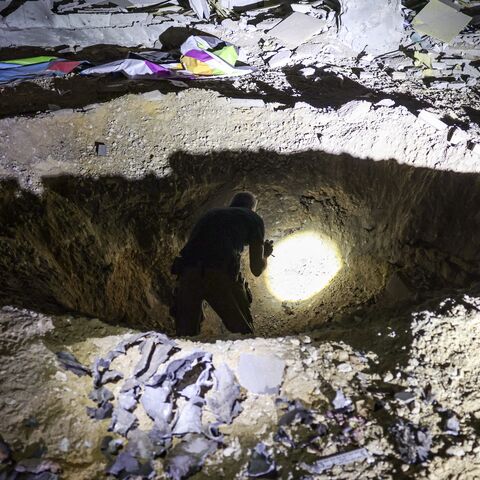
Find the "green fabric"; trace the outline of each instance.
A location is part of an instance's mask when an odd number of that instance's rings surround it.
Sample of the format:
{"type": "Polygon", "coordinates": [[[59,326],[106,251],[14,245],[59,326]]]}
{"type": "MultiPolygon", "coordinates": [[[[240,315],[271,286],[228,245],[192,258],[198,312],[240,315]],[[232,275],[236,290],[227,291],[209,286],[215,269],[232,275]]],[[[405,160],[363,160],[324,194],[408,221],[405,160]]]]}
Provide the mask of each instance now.
{"type": "Polygon", "coordinates": [[[226,62],[232,66],[235,66],[238,56],[237,52],[234,46],[226,46],[222,48],[217,50],[213,50],[213,53],[224,60],[226,62]]]}
{"type": "Polygon", "coordinates": [[[55,60],[59,57],[45,56],[38,56],[36,57],[32,57],[13,60],[3,60],[0,62],[4,63],[8,63],[22,65],[33,65],[35,64],[48,62],[54,60],[55,60]]]}

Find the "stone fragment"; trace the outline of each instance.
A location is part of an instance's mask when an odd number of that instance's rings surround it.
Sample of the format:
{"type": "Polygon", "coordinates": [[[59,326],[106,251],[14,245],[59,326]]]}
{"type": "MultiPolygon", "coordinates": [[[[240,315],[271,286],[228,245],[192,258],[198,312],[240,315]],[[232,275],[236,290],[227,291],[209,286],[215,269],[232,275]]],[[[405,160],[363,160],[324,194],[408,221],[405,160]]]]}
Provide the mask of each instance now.
{"type": "Polygon", "coordinates": [[[269,66],[272,68],[281,68],[287,65],[291,57],[291,51],[289,50],[282,50],[277,53],[272,57],[269,60],[269,66]]]}
{"type": "Polygon", "coordinates": [[[459,446],[455,445],[452,445],[454,446],[450,446],[446,451],[446,454],[451,456],[462,457],[466,454],[465,453],[464,449],[459,446]]]}
{"type": "Polygon", "coordinates": [[[363,100],[354,100],[344,105],[338,110],[338,114],[345,122],[350,123],[357,123],[363,121],[366,115],[369,111],[372,105],[370,102],[363,100]]]}
{"type": "Polygon", "coordinates": [[[399,401],[403,403],[408,404],[414,401],[415,399],[415,393],[406,391],[403,391],[395,393],[394,398],[399,401]]]}
{"type": "Polygon", "coordinates": [[[269,31],[269,35],[270,35],[278,39],[288,47],[291,48],[295,48],[309,40],[313,36],[321,32],[326,25],[325,21],[300,13],[295,12],[288,17],[269,31]]]}
{"type": "Polygon", "coordinates": [[[289,5],[293,11],[305,14],[309,13],[313,10],[311,5],[307,3],[293,3],[289,5]]]}
{"type": "Polygon", "coordinates": [[[378,107],[392,107],[395,105],[395,101],[391,99],[384,99],[382,100],[381,100],[375,104],[374,105],[378,107]]]}
{"type": "Polygon", "coordinates": [[[265,102],[261,99],[236,98],[232,98],[231,97],[230,102],[234,107],[241,108],[258,108],[263,107],[265,106],[265,102]]]}
{"type": "Polygon", "coordinates": [[[445,123],[435,114],[426,110],[421,110],[418,115],[418,119],[419,119],[435,128],[435,129],[440,130],[444,130],[448,128],[448,125],[445,123]]]}
{"type": "Polygon", "coordinates": [[[149,101],[160,101],[165,99],[166,95],[162,94],[159,90],[153,90],[153,91],[142,93],[142,98],[149,101]]]}

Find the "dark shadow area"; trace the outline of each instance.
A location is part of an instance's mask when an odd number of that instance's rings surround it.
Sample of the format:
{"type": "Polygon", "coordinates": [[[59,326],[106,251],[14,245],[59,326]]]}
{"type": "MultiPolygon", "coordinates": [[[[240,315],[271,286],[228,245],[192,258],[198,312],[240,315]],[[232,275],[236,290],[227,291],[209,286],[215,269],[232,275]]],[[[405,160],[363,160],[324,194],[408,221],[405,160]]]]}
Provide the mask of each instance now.
{"type": "Polygon", "coordinates": [[[180,151],[170,158],[171,174],[161,179],[151,175],[139,180],[130,180],[120,177],[85,178],[72,176],[47,177],[43,179],[43,193],[38,195],[20,187],[16,179],[4,180],[0,186],[0,303],[56,314],[68,313],[97,317],[114,325],[157,329],[171,334],[173,323],[169,316],[174,280],[170,273],[170,267],[196,218],[208,208],[226,204],[234,192],[246,188],[256,193],[260,200],[259,214],[265,219],[268,237],[277,241],[298,230],[317,230],[330,237],[337,245],[345,266],[328,288],[309,301],[287,304],[273,298],[262,279],[251,282],[255,300],[253,307],[260,336],[276,336],[314,330],[322,326],[321,337],[341,334],[359,348],[368,336],[373,336],[373,349],[400,348],[409,343],[409,336],[400,327],[407,312],[443,289],[467,288],[479,279],[480,183],[478,175],[409,167],[391,160],[373,161],[315,151],[286,155],[270,152],[225,151],[209,155],[190,155],[180,151]],[[375,337],[376,327],[384,331],[390,324],[399,332],[396,338],[375,337]],[[403,284],[400,288],[389,280],[400,272],[403,284]]]}

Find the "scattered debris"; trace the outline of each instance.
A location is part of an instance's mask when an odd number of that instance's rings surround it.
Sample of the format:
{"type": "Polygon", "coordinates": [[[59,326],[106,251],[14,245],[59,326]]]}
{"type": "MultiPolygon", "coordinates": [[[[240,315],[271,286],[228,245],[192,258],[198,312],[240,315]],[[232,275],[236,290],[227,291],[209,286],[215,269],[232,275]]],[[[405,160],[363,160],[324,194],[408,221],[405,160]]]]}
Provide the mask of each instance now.
{"type": "Polygon", "coordinates": [[[417,427],[410,422],[398,419],[390,429],[392,436],[402,460],[410,464],[420,463],[426,460],[429,455],[432,443],[432,439],[431,435],[426,428],[421,427],[417,427]]]}

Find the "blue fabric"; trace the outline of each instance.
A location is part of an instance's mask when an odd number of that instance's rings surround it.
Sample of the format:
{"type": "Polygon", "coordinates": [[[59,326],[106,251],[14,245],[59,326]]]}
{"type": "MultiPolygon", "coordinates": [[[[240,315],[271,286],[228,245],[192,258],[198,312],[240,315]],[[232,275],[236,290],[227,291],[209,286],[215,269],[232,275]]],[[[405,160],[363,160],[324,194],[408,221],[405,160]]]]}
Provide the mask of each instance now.
{"type": "Polygon", "coordinates": [[[47,71],[47,69],[52,62],[44,62],[46,63],[34,64],[36,65],[20,66],[18,65],[14,66],[10,65],[11,68],[4,68],[5,63],[0,69],[0,83],[6,83],[10,82],[14,80],[34,78],[40,75],[49,75],[47,76],[63,75],[61,72],[47,71]]]}
{"type": "Polygon", "coordinates": [[[21,67],[21,65],[20,64],[16,64],[0,62],[0,70],[3,69],[9,69],[17,67],[21,67]]]}

